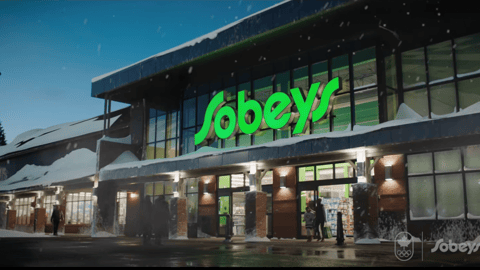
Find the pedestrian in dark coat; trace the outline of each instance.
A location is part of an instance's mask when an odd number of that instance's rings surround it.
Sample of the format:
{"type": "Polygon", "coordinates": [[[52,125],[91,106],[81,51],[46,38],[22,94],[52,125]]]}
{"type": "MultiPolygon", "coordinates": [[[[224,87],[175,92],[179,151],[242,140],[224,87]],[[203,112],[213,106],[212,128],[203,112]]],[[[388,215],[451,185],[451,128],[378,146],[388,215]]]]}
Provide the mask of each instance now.
{"type": "Polygon", "coordinates": [[[325,211],[324,205],[322,204],[322,200],[320,197],[317,201],[316,215],[315,224],[315,234],[317,238],[317,243],[320,239],[320,234],[322,239],[321,241],[323,242],[325,238],[324,233],[324,224],[326,220],[325,211]]]}
{"type": "Polygon", "coordinates": [[[307,238],[308,238],[307,242],[311,242],[313,237],[312,232],[315,222],[315,215],[312,211],[310,207],[308,207],[307,206],[306,211],[304,214],[304,218],[306,225],[305,225],[307,233],[307,238]]]}
{"type": "Polygon", "coordinates": [[[58,205],[54,205],[54,207],[51,218],[51,221],[53,225],[53,235],[58,235],[58,229],[60,221],[64,219],[63,214],[60,210],[58,205]]]}
{"type": "Polygon", "coordinates": [[[169,220],[170,216],[169,211],[169,206],[164,197],[162,196],[155,201],[155,206],[153,222],[154,226],[155,240],[156,244],[160,245],[168,237],[169,229],[169,220]]]}

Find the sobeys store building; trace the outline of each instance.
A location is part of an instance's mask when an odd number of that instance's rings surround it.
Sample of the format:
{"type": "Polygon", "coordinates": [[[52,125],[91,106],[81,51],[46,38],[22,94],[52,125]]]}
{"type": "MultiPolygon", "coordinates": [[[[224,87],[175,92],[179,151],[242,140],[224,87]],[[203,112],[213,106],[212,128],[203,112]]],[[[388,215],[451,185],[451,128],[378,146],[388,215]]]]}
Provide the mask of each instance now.
{"type": "MultiPolygon", "coordinates": [[[[316,198],[322,198],[327,212],[327,224],[334,236],[341,230],[359,244],[393,238],[401,231],[432,239],[456,228],[465,240],[478,235],[480,214],[480,134],[480,74],[480,18],[469,11],[472,4],[453,5],[444,1],[365,1],[286,1],[187,43],[92,80],[92,97],[105,99],[104,126],[109,126],[111,100],[129,104],[128,142],[100,141],[97,146],[97,169],[94,177],[82,187],[91,190],[106,229],[132,236],[142,234],[141,220],[157,200],[167,200],[170,208],[170,237],[178,239],[202,237],[224,237],[227,231],[227,217],[233,221],[232,235],[245,236],[247,241],[262,241],[268,238],[305,238],[306,232],[303,215],[307,206],[315,206],[316,198]],[[337,222],[337,212],[342,212],[343,229],[337,222]]],[[[106,128],[106,136],[117,137],[106,128]]]]}

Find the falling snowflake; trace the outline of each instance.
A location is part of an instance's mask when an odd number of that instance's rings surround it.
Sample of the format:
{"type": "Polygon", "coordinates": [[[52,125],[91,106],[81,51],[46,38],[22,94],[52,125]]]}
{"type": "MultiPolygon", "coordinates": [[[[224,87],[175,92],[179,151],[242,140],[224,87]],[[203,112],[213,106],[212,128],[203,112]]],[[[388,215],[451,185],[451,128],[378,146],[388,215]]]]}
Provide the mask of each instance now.
{"type": "Polygon", "coordinates": [[[190,66],[188,72],[190,74],[191,74],[193,70],[193,66],[190,66]]]}
{"type": "Polygon", "coordinates": [[[165,78],[168,79],[169,75],[167,74],[165,78]]]}
{"type": "Polygon", "coordinates": [[[366,11],[368,9],[368,5],[366,5],[365,8],[366,11]]]}
{"type": "Polygon", "coordinates": [[[343,20],[340,24],[340,27],[342,27],[344,23],[343,20]]]}

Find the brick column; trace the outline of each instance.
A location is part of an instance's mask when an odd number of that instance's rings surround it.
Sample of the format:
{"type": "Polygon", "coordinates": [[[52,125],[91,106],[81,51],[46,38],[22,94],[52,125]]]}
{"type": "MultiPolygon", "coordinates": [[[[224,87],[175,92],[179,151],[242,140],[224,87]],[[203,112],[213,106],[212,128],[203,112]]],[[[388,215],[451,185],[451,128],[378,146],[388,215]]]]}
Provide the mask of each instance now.
{"type": "Polygon", "coordinates": [[[15,229],[16,223],[16,210],[8,210],[7,213],[7,228],[5,229],[13,230],[15,229]]]}
{"type": "Polygon", "coordinates": [[[267,196],[265,192],[255,191],[246,192],[245,207],[245,242],[257,242],[270,241],[266,237],[267,233],[266,228],[266,210],[267,196]]]}
{"type": "Polygon", "coordinates": [[[36,208],[34,213],[34,217],[36,221],[34,232],[45,232],[46,216],[46,209],[44,208],[36,208]]]}
{"type": "Polygon", "coordinates": [[[170,211],[169,234],[169,239],[175,239],[179,240],[188,239],[187,234],[188,229],[187,218],[187,204],[186,197],[175,197],[170,200],[170,211]]]}
{"type": "Polygon", "coordinates": [[[273,169],[273,210],[273,237],[282,238],[297,238],[297,205],[298,201],[296,197],[296,171],[295,167],[282,167],[273,169]],[[280,176],[286,176],[286,188],[280,188],[280,176]]]}
{"type": "Polygon", "coordinates": [[[7,225],[7,202],[0,202],[0,229],[6,229],[7,225]]]}
{"type": "Polygon", "coordinates": [[[216,186],[216,176],[213,175],[209,176],[202,176],[199,182],[198,186],[199,190],[198,194],[199,196],[197,237],[203,238],[212,236],[216,235],[217,227],[217,221],[215,220],[216,214],[216,205],[217,203],[215,198],[216,186]],[[207,185],[207,193],[204,192],[204,186],[207,185]]]}

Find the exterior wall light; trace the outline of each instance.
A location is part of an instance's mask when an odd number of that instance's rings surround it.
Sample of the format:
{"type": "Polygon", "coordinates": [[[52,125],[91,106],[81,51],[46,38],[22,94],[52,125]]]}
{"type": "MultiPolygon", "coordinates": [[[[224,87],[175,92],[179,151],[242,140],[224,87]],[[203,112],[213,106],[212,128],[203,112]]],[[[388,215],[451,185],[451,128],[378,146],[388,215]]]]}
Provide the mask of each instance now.
{"type": "Polygon", "coordinates": [[[280,188],[286,188],[286,176],[280,176],[280,188]]]}
{"type": "Polygon", "coordinates": [[[130,199],[131,198],[133,199],[138,198],[138,194],[136,193],[131,193],[130,195],[130,199]]]}
{"type": "Polygon", "coordinates": [[[385,179],[386,181],[390,181],[394,180],[392,178],[392,166],[390,165],[386,165],[385,168],[385,179]]]}
{"type": "Polygon", "coordinates": [[[204,183],[203,192],[204,194],[208,194],[208,182],[206,182],[204,183]]]}
{"type": "Polygon", "coordinates": [[[256,165],[255,163],[251,163],[250,166],[250,174],[256,174],[257,168],[256,170],[256,165]]]}

